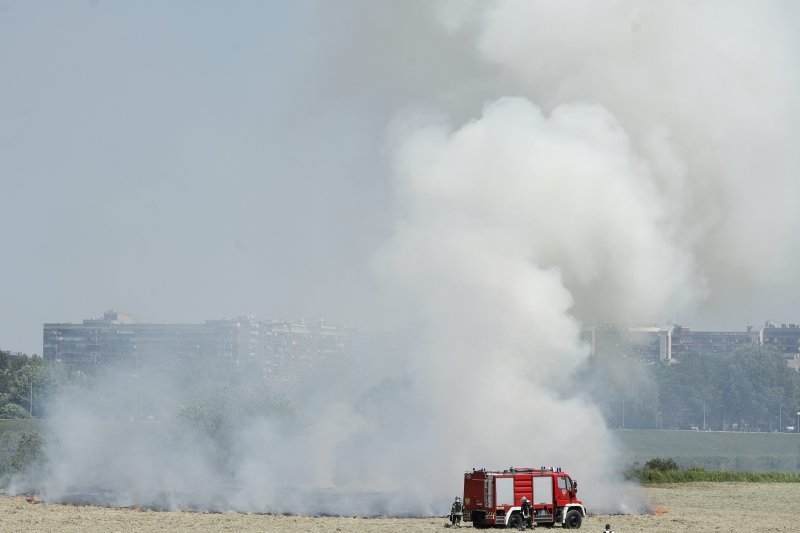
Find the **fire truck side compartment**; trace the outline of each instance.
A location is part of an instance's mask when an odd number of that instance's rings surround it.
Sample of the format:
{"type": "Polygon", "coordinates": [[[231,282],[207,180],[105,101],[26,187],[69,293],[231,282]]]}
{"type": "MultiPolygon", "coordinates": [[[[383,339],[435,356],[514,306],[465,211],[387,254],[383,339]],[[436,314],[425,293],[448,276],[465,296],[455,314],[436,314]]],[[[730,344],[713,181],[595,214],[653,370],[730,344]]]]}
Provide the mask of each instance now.
{"type": "Polygon", "coordinates": [[[514,477],[496,477],[495,480],[495,503],[497,507],[504,506],[515,506],[514,495],[514,477]]]}
{"type": "Polygon", "coordinates": [[[532,501],[533,505],[552,505],[553,501],[553,496],[552,477],[533,477],[533,499],[532,501]]]}

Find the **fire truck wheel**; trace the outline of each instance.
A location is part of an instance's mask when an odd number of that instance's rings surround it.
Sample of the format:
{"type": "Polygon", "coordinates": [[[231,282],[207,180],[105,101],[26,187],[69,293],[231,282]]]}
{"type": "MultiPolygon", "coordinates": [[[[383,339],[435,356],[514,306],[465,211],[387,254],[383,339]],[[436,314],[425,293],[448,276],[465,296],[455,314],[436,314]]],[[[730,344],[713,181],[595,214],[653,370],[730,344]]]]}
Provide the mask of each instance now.
{"type": "Polygon", "coordinates": [[[523,521],[522,517],[519,513],[515,513],[510,516],[508,523],[508,528],[518,529],[523,526],[523,521]]]}
{"type": "Polygon", "coordinates": [[[582,521],[582,517],[580,511],[572,509],[568,512],[565,519],[563,526],[566,529],[575,529],[580,528],[582,521]]]}

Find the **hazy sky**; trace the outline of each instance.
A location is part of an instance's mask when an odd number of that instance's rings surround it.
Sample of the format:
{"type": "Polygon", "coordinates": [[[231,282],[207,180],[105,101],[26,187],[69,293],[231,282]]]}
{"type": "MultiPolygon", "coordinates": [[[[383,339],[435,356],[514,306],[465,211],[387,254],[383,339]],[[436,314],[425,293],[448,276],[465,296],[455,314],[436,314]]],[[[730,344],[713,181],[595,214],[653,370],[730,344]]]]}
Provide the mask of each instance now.
{"type": "Polygon", "coordinates": [[[367,255],[384,228],[377,214],[387,208],[381,176],[366,172],[380,157],[381,132],[391,111],[373,115],[357,109],[357,98],[328,73],[319,73],[320,65],[339,71],[335,51],[321,42],[319,24],[338,23],[318,19],[311,4],[291,2],[4,2],[0,8],[0,194],[3,212],[1,286],[0,347],[40,354],[42,322],[79,321],[113,307],[147,321],[191,322],[242,314],[295,318],[325,315],[347,319],[349,302],[361,289],[367,255]]]}
{"type": "MultiPolygon", "coordinates": [[[[625,131],[633,153],[651,167],[658,214],[647,229],[676,251],[692,301],[647,313],[647,317],[736,330],[764,320],[798,321],[797,155],[798,73],[797,9],[790,3],[682,3],[668,10],[624,1],[593,15],[590,2],[559,10],[554,3],[395,2],[115,2],[102,0],[35,2],[3,0],[0,6],[0,201],[3,224],[0,233],[0,348],[40,354],[43,322],[78,322],[112,307],[146,321],[192,322],[244,314],[292,319],[323,316],[357,325],[372,315],[374,254],[393,233],[397,207],[391,185],[393,154],[386,141],[398,115],[409,109],[442,113],[456,127],[481,116],[484,104],[505,96],[525,96],[548,113],[561,104],[582,103],[604,106],[625,131]]],[[[598,289],[591,280],[618,270],[597,255],[598,274],[564,270],[578,318],[597,319],[624,279],[598,289]]],[[[672,254],[651,273],[670,276],[672,254]]],[[[564,258],[560,250],[544,257],[555,266],[564,258]]]]}

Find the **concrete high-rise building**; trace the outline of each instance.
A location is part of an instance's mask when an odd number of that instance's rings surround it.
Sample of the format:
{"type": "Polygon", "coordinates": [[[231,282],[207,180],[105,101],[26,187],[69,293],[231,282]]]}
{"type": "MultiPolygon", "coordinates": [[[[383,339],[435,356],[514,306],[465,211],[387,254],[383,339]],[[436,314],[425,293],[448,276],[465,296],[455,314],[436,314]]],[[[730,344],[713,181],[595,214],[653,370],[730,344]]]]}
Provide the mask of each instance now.
{"type": "Polygon", "coordinates": [[[43,330],[43,358],[68,364],[90,365],[111,364],[134,366],[143,365],[154,367],[168,366],[180,361],[203,358],[225,360],[234,363],[257,359],[253,353],[251,343],[247,342],[250,329],[258,327],[252,317],[207,321],[202,324],[173,324],[139,323],[127,315],[109,309],[101,319],[85,319],[81,324],[65,323],[45,323],[43,330]]]}
{"type": "Polygon", "coordinates": [[[130,367],[167,368],[196,361],[215,361],[233,365],[254,364],[263,370],[266,379],[276,381],[293,381],[307,368],[331,354],[344,353],[347,334],[345,327],[327,325],[320,321],[312,325],[269,320],[261,321],[252,316],[230,319],[208,320],[201,324],[173,324],[139,323],[127,315],[109,309],[101,319],[85,319],[81,324],[65,323],[45,323],[43,329],[43,357],[48,360],[74,365],[107,365],[130,367]]]}
{"type": "Polygon", "coordinates": [[[672,336],[672,353],[675,358],[679,359],[706,354],[718,353],[723,354],[730,354],[747,345],[759,344],[757,333],[750,327],[745,331],[692,331],[688,326],[674,325],[672,336]]]}
{"type": "Polygon", "coordinates": [[[292,323],[280,321],[263,322],[260,338],[260,351],[266,379],[277,382],[288,382],[296,380],[306,371],[329,357],[344,354],[349,336],[348,331],[340,326],[328,325],[322,319],[309,324],[304,320],[299,323],[292,323]]]}
{"type": "Polygon", "coordinates": [[[585,327],[582,332],[582,339],[589,347],[593,356],[608,356],[631,357],[641,360],[667,362],[708,354],[732,354],[737,350],[749,345],[772,347],[776,349],[788,359],[800,356],[800,324],[782,324],[779,328],[775,323],[767,322],[764,328],[759,329],[749,326],[743,331],[694,331],[684,325],[648,326],[624,326],[612,324],[601,324],[585,327]]]}
{"type": "Polygon", "coordinates": [[[582,334],[582,340],[590,346],[591,356],[610,356],[631,357],[637,359],[656,362],[656,361],[667,362],[672,358],[671,345],[672,327],[646,326],[623,326],[611,324],[599,324],[595,326],[584,327],[582,334]]]}
{"type": "Polygon", "coordinates": [[[760,344],[773,347],[788,358],[794,358],[800,355],[800,324],[794,323],[785,324],[778,325],[769,321],[765,323],[765,327],[758,332],[760,344]]]}

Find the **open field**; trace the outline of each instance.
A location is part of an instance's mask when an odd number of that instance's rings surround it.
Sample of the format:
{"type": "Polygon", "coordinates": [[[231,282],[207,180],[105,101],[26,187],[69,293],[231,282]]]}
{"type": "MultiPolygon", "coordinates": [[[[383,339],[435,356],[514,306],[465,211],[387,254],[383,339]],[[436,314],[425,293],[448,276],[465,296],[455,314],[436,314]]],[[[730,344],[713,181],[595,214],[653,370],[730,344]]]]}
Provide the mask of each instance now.
{"type": "MultiPolygon", "coordinates": [[[[445,518],[389,519],[255,515],[227,513],[215,514],[184,512],[158,512],[129,509],[30,503],[21,497],[0,496],[0,532],[88,532],[225,531],[246,532],[250,531],[299,532],[420,532],[447,531],[445,518]]],[[[726,531],[796,531],[797,512],[800,499],[800,484],[701,483],[646,487],[642,489],[659,513],[648,515],[588,516],[581,530],[600,533],[605,523],[611,523],[616,532],[664,532],[687,531],[697,532],[726,531]]]]}
{"type": "Polygon", "coordinates": [[[673,458],[682,467],[697,466],[714,469],[745,471],[800,471],[800,435],[797,434],[659,430],[613,430],[614,435],[624,444],[623,458],[628,465],[637,462],[641,464],[654,457],[673,458]]]}
{"type": "MultiPolygon", "coordinates": [[[[252,514],[139,511],[135,509],[28,503],[24,498],[0,496],[0,533],[11,532],[178,531],[285,531],[289,533],[311,531],[395,532],[446,531],[444,517],[410,519],[377,519],[259,515],[252,514]]],[[[651,515],[589,516],[584,523],[583,531],[602,531],[604,524],[610,521],[616,532],[635,531],[653,532],[750,530],[755,531],[795,531],[800,490],[799,483],[690,483],[646,487],[642,489],[650,501],[652,508],[666,511],[651,515]]],[[[643,462],[652,457],[673,457],[683,466],[699,465],[731,470],[773,470],[796,471],[800,463],[800,436],[787,434],[638,430],[614,430],[627,450],[624,456],[627,462],[643,462]]],[[[20,432],[37,429],[38,421],[0,421],[0,455],[7,455],[20,432]]],[[[586,502],[590,512],[592,502],[586,502]]]]}

